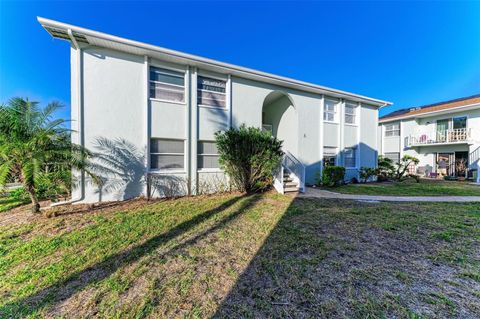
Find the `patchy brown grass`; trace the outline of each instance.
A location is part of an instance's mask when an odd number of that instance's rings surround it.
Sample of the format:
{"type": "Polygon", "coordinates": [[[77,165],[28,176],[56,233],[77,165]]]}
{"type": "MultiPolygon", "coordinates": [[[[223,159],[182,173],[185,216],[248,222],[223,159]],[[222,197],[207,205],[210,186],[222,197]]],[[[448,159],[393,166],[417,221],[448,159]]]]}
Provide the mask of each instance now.
{"type": "Polygon", "coordinates": [[[32,215],[18,209],[0,214],[0,317],[170,317],[326,317],[388,318],[441,317],[475,318],[480,311],[480,206],[473,204],[453,204],[363,203],[352,201],[301,199],[269,193],[260,195],[244,196],[237,194],[205,196],[153,202],[138,200],[121,203],[59,207],[54,210],[50,218],[32,215]]]}

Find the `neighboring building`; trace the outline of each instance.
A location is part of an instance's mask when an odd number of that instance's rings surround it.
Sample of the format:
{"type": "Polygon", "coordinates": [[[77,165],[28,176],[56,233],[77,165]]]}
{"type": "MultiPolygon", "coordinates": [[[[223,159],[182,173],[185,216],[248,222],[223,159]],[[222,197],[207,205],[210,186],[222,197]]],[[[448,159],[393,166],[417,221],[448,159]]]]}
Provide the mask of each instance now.
{"type": "Polygon", "coordinates": [[[145,183],[146,175],[151,179],[157,195],[204,193],[206,185],[209,192],[224,186],[225,177],[218,164],[218,158],[213,133],[243,124],[266,129],[283,141],[286,154],[283,165],[285,174],[278,174],[274,186],[280,191],[304,189],[305,184],[314,184],[321,169],[324,157],[331,163],[346,166],[348,180],[357,177],[359,167],[375,167],[377,156],[377,138],[378,108],[391,104],[384,101],[295,80],[113,36],[38,17],[39,22],[53,37],[71,41],[71,105],[73,141],[99,153],[102,157],[100,164],[112,167],[113,172],[106,173],[104,186],[99,190],[84,174],[76,174],[80,187],[74,190],[74,200],[86,202],[101,200],[118,200],[146,194],[149,183],[145,183]]]}
{"type": "Polygon", "coordinates": [[[381,117],[379,121],[379,153],[395,161],[407,154],[417,157],[420,161],[416,168],[411,168],[414,172],[425,176],[440,177],[444,175],[463,177],[477,169],[480,152],[480,95],[472,96],[428,105],[399,110],[381,117]],[[466,165],[467,171],[462,167],[466,165]]]}

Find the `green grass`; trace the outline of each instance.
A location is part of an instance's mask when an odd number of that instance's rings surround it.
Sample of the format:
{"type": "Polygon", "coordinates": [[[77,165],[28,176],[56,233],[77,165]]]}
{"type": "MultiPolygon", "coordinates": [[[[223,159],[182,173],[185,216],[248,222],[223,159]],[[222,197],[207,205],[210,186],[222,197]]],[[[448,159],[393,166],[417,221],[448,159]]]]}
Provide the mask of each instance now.
{"type": "Polygon", "coordinates": [[[414,196],[480,196],[480,186],[470,184],[469,182],[449,181],[445,181],[422,179],[420,183],[410,180],[402,182],[393,182],[357,184],[351,184],[330,188],[324,188],[331,191],[347,194],[378,195],[414,196]]]}
{"type": "Polygon", "coordinates": [[[21,205],[26,203],[24,202],[26,201],[17,200],[7,197],[0,197],[0,213],[11,209],[21,205]]]}
{"type": "Polygon", "coordinates": [[[384,318],[452,317],[458,313],[475,314],[479,308],[473,287],[478,283],[479,263],[474,256],[480,245],[480,206],[468,203],[440,204],[379,203],[375,204],[350,201],[301,199],[269,193],[244,197],[234,194],[188,198],[154,202],[136,201],[90,212],[58,211],[59,216],[51,218],[33,216],[26,210],[26,218],[8,219],[8,211],[0,215],[0,318],[40,317],[117,317],[128,318],[151,317],[187,318],[222,317],[314,317],[320,314],[325,317],[384,318]],[[464,293],[458,294],[458,289],[465,289],[464,293]]]}

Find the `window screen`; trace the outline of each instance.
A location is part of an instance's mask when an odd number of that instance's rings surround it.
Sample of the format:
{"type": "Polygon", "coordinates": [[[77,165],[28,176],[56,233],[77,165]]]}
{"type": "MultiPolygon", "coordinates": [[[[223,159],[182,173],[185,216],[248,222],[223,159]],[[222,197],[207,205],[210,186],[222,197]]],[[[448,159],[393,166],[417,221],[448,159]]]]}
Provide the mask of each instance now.
{"type": "Polygon", "coordinates": [[[150,149],[151,163],[151,169],[170,170],[184,170],[184,140],[158,139],[151,139],[150,149]]]}
{"type": "Polygon", "coordinates": [[[337,153],[337,148],[333,147],[324,147],[323,161],[323,165],[326,166],[335,166],[337,153]]]}
{"type": "Polygon", "coordinates": [[[357,106],[356,104],[347,102],[345,105],[345,123],[351,124],[355,124],[356,122],[356,110],[357,106]]]}
{"type": "Polygon", "coordinates": [[[355,167],[356,167],[356,149],[354,148],[346,148],[344,151],[344,163],[345,167],[350,167],[348,168],[355,167]]]}
{"type": "Polygon", "coordinates": [[[150,67],[150,97],[153,98],[169,101],[184,102],[185,98],[184,73],[159,68],[155,67],[150,67]]]}
{"type": "Polygon", "coordinates": [[[328,121],[333,122],[336,120],[336,115],[335,117],[336,111],[336,106],[337,102],[333,100],[325,99],[324,104],[324,121],[328,121]]]}
{"type": "Polygon", "coordinates": [[[197,101],[199,105],[203,105],[210,106],[226,108],[226,82],[221,80],[198,76],[197,83],[197,101]]]}
{"type": "Polygon", "coordinates": [[[385,135],[386,137],[393,136],[400,136],[400,123],[394,123],[390,124],[386,124],[385,127],[385,135]]]}
{"type": "Polygon", "coordinates": [[[217,148],[215,142],[199,141],[197,145],[197,151],[198,155],[197,160],[199,169],[206,169],[219,168],[219,157],[217,148]]]}
{"type": "Polygon", "coordinates": [[[391,152],[389,153],[385,153],[384,156],[386,158],[388,158],[393,161],[394,164],[398,163],[400,159],[400,153],[398,152],[391,152]]]}

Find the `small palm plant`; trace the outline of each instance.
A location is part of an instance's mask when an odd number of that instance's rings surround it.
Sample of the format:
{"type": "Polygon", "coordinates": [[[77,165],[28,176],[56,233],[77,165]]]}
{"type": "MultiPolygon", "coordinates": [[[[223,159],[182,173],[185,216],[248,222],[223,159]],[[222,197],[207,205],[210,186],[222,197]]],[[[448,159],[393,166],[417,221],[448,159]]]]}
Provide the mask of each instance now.
{"type": "Polygon", "coordinates": [[[37,214],[40,210],[38,195],[38,185],[40,177],[44,171],[50,168],[63,170],[72,168],[84,171],[96,181],[96,176],[89,171],[89,160],[91,153],[86,149],[70,142],[70,130],[65,127],[66,120],[53,118],[54,112],[60,108],[61,104],[57,102],[50,103],[43,109],[39,107],[38,103],[17,97],[12,99],[5,105],[0,105],[0,188],[4,187],[9,178],[14,177],[19,180],[28,194],[32,203],[32,212],[37,214]]]}

